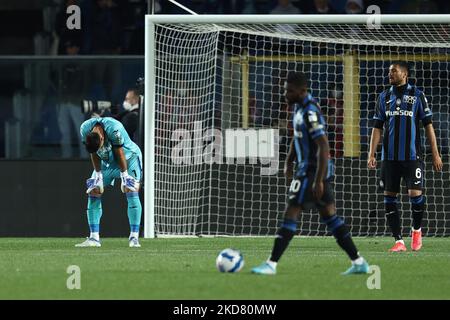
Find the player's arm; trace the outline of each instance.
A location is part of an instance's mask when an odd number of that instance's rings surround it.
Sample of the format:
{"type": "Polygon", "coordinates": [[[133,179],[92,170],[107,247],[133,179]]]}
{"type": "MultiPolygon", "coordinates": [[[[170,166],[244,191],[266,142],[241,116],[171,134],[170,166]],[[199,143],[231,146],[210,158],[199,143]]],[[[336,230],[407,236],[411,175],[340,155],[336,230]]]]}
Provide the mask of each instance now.
{"type": "Polygon", "coordinates": [[[90,155],[92,164],[93,164],[94,169],[96,172],[100,172],[101,170],[101,160],[97,154],[95,153],[91,153],[90,155]]]}
{"type": "Polygon", "coordinates": [[[127,171],[127,163],[124,151],[122,146],[113,146],[113,152],[115,159],[118,164],[119,168],[122,173],[127,171]]]}
{"type": "Polygon", "coordinates": [[[368,158],[368,168],[372,169],[376,168],[376,164],[377,164],[375,155],[378,145],[381,141],[382,129],[375,127],[372,130],[370,142],[370,146],[368,158]]]}
{"type": "Polygon", "coordinates": [[[294,166],[294,161],[296,160],[296,156],[294,142],[295,137],[292,137],[289,150],[288,153],[285,163],[284,170],[284,174],[288,181],[292,179],[294,166]]]}
{"type": "Polygon", "coordinates": [[[377,147],[381,140],[383,125],[384,127],[385,117],[384,108],[382,102],[382,94],[380,94],[377,102],[376,107],[375,114],[373,118],[374,122],[374,126],[371,134],[370,145],[368,157],[368,169],[372,169],[376,168],[377,163],[375,153],[376,155],[377,147]]]}
{"type": "Polygon", "coordinates": [[[137,192],[139,188],[139,182],[134,179],[133,177],[128,174],[127,167],[127,163],[123,147],[121,146],[113,146],[113,153],[116,161],[120,169],[121,173],[120,172],[121,182],[121,188],[122,192],[137,192]]]}
{"type": "MultiPolygon", "coordinates": [[[[96,153],[91,153],[90,156],[91,162],[93,166],[94,170],[94,174],[90,178],[86,180],[86,184],[87,188],[86,193],[93,195],[99,195],[103,193],[103,178],[101,168],[101,160],[96,153]]],[[[87,125],[86,126],[87,120],[80,126],[80,130],[81,138],[82,142],[85,143],[86,135],[92,129],[86,129],[87,125]]]]}
{"type": "Polygon", "coordinates": [[[420,120],[421,120],[425,130],[426,135],[431,147],[432,155],[433,168],[437,171],[441,171],[443,167],[442,161],[438,149],[437,144],[437,140],[435,134],[434,128],[432,124],[432,113],[425,96],[423,92],[422,92],[419,97],[418,115],[420,120]]]}
{"type": "Polygon", "coordinates": [[[313,194],[316,199],[321,199],[323,195],[324,190],[324,186],[323,182],[327,173],[329,153],[329,145],[328,140],[325,134],[314,139],[314,141],[318,147],[317,152],[318,165],[314,181],[312,188],[313,194]]]}
{"type": "Polygon", "coordinates": [[[94,172],[93,176],[86,181],[87,189],[86,193],[91,194],[98,195],[103,193],[103,178],[101,170],[101,160],[96,153],[91,153],[90,157],[94,168],[94,172]]]}
{"type": "Polygon", "coordinates": [[[317,152],[316,157],[318,161],[317,168],[314,180],[312,187],[313,196],[318,200],[322,198],[324,190],[324,180],[326,176],[327,172],[329,155],[329,146],[324,124],[325,122],[319,112],[313,111],[315,110],[310,110],[304,118],[308,131],[311,138],[317,146],[317,152]]]}
{"type": "Polygon", "coordinates": [[[113,152],[114,157],[121,171],[120,175],[121,179],[121,189],[123,193],[130,192],[137,192],[139,189],[139,182],[129,175],[127,169],[127,163],[125,154],[123,146],[125,142],[120,130],[120,128],[111,132],[108,136],[109,140],[111,141],[113,152]]]}
{"type": "Polygon", "coordinates": [[[439,153],[437,145],[437,141],[432,123],[429,123],[425,128],[425,132],[428,140],[431,146],[432,156],[433,167],[435,171],[442,171],[443,165],[442,160],[439,153]]]}

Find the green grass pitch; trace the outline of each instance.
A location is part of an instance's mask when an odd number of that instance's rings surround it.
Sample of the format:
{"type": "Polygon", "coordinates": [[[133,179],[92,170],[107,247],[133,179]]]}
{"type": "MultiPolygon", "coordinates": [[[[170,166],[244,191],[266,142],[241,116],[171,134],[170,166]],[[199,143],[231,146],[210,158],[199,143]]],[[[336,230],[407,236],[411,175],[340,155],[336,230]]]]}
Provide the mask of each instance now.
{"type": "MultiPolygon", "coordinates": [[[[337,246],[332,237],[305,237],[295,238],[281,259],[276,276],[258,276],[250,273],[250,269],[267,258],[272,246],[273,238],[256,238],[141,239],[142,248],[128,248],[127,239],[109,238],[102,239],[102,248],[75,248],[74,244],[84,239],[38,238],[0,238],[0,299],[201,299],[271,299],[430,299],[450,299],[450,238],[424,238],[424,247],[420,252],[388,253],[387,249],[392,245],[392,238],[355,238],[356,243],[364,257],[372,264],[379,266],[381,273],[381,289],[368,289],[366,283],[370,275],[344,276],[339,275],[350,265],[347,257],[337,246]],[[242,271],[236,274],[220,274],[215,268],[215,259],[219,251],[228,247],[239,249],[244,254],[245,265],[242,271]],[[67,269],[69,265],[78,265],[81,271],[81,290],[67,290],[66,283],[69,276],[67,269]]],[[[406,239],[408,246],[411,239],[406,239]]]]}

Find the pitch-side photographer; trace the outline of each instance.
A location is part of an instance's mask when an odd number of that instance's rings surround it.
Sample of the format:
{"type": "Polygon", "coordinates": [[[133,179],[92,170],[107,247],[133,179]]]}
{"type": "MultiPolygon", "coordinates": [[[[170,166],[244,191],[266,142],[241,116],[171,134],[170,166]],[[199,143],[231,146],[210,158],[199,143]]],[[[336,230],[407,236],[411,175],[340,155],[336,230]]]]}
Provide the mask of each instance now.
{"type": "Polygon", "coordinates": [[[121,122],[132,140],[135,141],[137,140],[138,129],[139,125],[139,118],[140,106],[143,98],[140,94],[138,88],[132,88],[127,91],[123,105],[123,111],[113,117],[121,122]]]}

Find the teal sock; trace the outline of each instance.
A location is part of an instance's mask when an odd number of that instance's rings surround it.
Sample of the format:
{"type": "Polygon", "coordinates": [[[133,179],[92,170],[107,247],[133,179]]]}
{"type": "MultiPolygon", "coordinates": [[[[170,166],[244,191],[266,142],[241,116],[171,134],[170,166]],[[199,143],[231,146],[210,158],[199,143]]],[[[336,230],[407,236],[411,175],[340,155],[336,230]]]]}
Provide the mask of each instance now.
{"type": "Polygon", "coordinates": [[[138,192],[129,192],[127,193],[126,193],[128,204],[128,215],[130,227],[130,231],[134,233],[139,232],[141,218],[142,210],[141,202],[140,201],[138,192]]]}
{"type": "Polygon", "coordinates": [[[87,214],[89,226],[91,233],[97,232],[98,234],[99,230],[100,220],[102,215],[102,211],[101,196],[95,196],[89,195],[88,198],[88,203],[87,214]]]}

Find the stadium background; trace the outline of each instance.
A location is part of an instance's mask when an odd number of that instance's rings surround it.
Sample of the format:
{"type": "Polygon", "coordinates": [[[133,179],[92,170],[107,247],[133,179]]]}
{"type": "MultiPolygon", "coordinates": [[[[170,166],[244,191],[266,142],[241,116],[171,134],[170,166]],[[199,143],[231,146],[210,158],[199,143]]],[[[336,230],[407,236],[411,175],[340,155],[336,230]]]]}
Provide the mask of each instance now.
{"type": "MultiPolygon", "coordinates": [[[[116,104],[121,104],[127,88],[133,86],[137,78],[143,75],[144,68],[143,17],[148,7],[145,1],[48,1],[2,0],[0,6],[0,163],[3,180],[9,182],[0,186],[3,200],[0,218],[0,236],[83,236],[87,231],[85,216],[86,201],[84,181],[91,171],[91,165],[85,156],[78,151],[78,141],[74,136],[79,130],[69,122],[65,123],[57,120],[62,98],[74,80],[63,75],[68,66],[77,66],[85,73],[83,79],[79,79],[81,86],[80,97],[95,100],[109,100],[116,104]],[[83,13],[82,32],[67,33],[61,25],[62,7],[68,4],[80,4],[83,13]],[[62,145],[62,129],[68,128],[72,134],[69,154],[63,156],[62,145]],[[68,57],[65,49],[75,42],[79,47],[78,55],[68,57]],[[115,4],[111,9],[99,11],[98,4],[108,2],[115,4]]],[[[228,1],[193,1],[179,1],[198,13],[269,13],[277,6],[277,1],[265,0],[239,1],[240,5],[230,6],[228,1]]],[[[104,196],[104,214],[102,218],[103,236],[125,236],[128,231],[125,200],[116,187],[104,196]]],[[[366,1],[363,7],[373,4],[379,5],[384,13],[449,13],[449,3],[445,1],[366,1]]],[[[376,210],[357,223],[368,227],[360,232],[376,232],[378,225],[371,223],[371,218],[379,223],[376,210]]],[[[449,127],[437,130],[438,144],[448,154],[449,127]]],[[[267,125],[265,121],[272,116],[266,105],[256,106],[261,116],[253,120],[255,125],[267,125]]],[[[314,13],[313,1],[290,1],[301,13],[314,13]]],[[[163,0],[154,8],[159,13],[184,13],[179,9],[163,0]]],[[[370,122],[361,122],[361,145],[366,147],[370,122]]],[[[345,13],[346,1],[328,1],[336,13],[345,13]]],[[[368,175],[366,168],[352,168],[351,175],[362,178],[368,175]]],[[[440,97],[448,99],[448,80],[437,85],[447,89],[446,93],[441,91],[440,97]]],[[[369,180],[368,193],[374,193],[376,180],[369,180]]],[[[324,98],[320,88],[313,88],[315,96],[324,98]]],[[[361,105],[367,116],[373,106],[361,105]]],[[[235,186],[236,193],[244,186],[245,182],[235,186]]],[[[431,75],[415,75],[421,78],[434,79],[431,75]]],[[[449,208],[438,208],[437,212],[450,212],[449,208]]],[[[427,180],[427,188],[431,188],[433,181],[427,180]]],[[[354,195],[348,194],[338,198],[345,199],[354,195]]],[[[353,181],[355,188],[359,188],[357,181],[353,181]]],[[[341,157],[337,161],[343,162],[348,161],[341,157]]],[[[450,179],[447,172],[444,181],[450,179]]],[[[285,197],[281,191],[279,197],[285,197]]]]}

